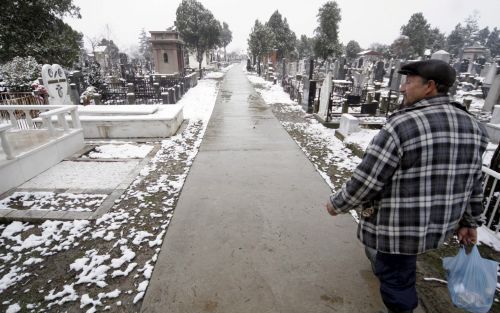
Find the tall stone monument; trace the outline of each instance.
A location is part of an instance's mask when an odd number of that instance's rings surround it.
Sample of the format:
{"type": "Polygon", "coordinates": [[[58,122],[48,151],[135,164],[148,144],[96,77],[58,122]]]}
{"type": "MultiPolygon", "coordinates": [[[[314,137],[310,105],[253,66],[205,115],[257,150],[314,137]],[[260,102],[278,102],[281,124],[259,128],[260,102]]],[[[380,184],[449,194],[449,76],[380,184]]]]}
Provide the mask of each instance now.
{"type": "Polygon", "coordinates": [[[486,99],[484,104],[482,110],[485,111],[491,112],[493,110],[494,106],[500,104],[500,75],[497,75],[492,83],[486,99]]]}
{"type": "Polygon", "coordinates": [[[321,88],[320,99],[320,103],[319,107],[318,114],[321,117],[325,120],[327,119],[329,103],[330,101],[330,96],[332,88],[332,74],[328,73],[324,80],[321,88]]]}

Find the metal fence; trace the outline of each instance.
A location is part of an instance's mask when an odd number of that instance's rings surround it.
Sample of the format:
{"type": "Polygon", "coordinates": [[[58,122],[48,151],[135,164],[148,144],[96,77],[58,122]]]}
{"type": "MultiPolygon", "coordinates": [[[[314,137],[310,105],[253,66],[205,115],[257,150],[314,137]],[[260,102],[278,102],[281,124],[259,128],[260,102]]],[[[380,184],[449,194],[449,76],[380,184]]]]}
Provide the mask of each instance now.
{"type": "Polygon", "coordinates": [[[500,231],[500,212],[498,209],[500,202],[500,186],[497,186],[500,179],[500,173],[493,170],[487,167],[483,166],[482,170],[485,175],[485,178],[483,186],[484,199],[485,209],[484,213],[485,219],[485,225],[489,228],[493,230],[497,233],[500,231]]]}
{"type": "Polygon", "coordinates": [[[175,78],[161,76],[163,77],[145,78],[137,78],[127,81],[121,81],[103,85],[101,92],[102,102],[105,104],[128,104],[128,99],[127,94],[133,93],[134,95],[135,103],[148,104],[161,104],[163,100],[161,94],[164,92],[168,92],[177,85],[183,84],[184,88],[184,92],[191,87],[190,77],[183,77],[175,78]]]}
{"type": "MultiPolygon", "coordinates": [[[[44,105],[48,104],[48,99],[40,96],[36,96],[31,92],[0,92],[0,105],[44,105]]],[[[12,110],[8,111],[0,111],[0,123],[12,123],[15,128],[22,129],[28,129],[30,128],[26,118],[28,114],[32,118],[36,118],[40,114],[39,110],[12,110]]]]}

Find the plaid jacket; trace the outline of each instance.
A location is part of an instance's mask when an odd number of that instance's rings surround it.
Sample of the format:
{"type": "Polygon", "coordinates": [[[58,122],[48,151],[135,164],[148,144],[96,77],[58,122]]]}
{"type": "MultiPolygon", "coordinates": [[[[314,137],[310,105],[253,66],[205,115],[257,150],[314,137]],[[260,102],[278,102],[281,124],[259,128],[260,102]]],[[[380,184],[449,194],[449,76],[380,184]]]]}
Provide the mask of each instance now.
{"type": "Polygon", "coordinates": [[[339,192],[330,196],[330,200],[338,214],[360,206],[372,206],[374,213],[370,216],[360,218],[358,229],[358,238],[367,246],[386,253],[414,255],[437,248],[455,231],[459,223],[469,226],[477,226],[483,210],[482,201],[482,157],[488,142],[487,132],[484,127],[462,108],[458,103],[452,103],[447,96],[437,96],[420,101],[391,115],[386,124],[373,139],[366,151],[362,161],[355,170],[351,178],[344,184],[339,192]]]}

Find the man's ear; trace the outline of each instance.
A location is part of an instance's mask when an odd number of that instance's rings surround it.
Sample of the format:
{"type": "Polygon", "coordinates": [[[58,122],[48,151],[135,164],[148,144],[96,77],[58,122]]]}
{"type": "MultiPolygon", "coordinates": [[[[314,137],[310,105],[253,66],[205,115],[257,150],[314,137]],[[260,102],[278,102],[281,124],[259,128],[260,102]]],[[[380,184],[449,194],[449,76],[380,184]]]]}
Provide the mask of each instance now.
{"type": "Polygon", "coordinates": [[[437,94],[437,85],[435,81],[433,80],[428,80],[427,83],[428,90],[428,94],[433,95],[437,94]]]}

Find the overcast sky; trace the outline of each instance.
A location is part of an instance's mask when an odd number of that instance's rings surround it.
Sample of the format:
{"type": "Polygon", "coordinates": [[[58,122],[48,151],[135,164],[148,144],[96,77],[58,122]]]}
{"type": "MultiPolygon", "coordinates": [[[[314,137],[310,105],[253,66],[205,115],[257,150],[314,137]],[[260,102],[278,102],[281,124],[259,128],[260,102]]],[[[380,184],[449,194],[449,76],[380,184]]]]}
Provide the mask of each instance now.
{"type": "MultiPolygon", "coordinates": [[[[461,22],[475,11],[479,13],[479,26],[482,28],[487,26],[500,28],[500,0],[415,0],[411,1],[399,0],[336,0],[341,10],[342,19],[339,29],[340,41],[345,44],[351,40],[357,40],[364,49],[374,42],[389,44],[399,35],[401,25],[406,24],[413,13],[422,12],[430,24],[448,34],[457,23],[461,22]]],[[[135,1],[113,0],[73,0],[74,4],[80,7],[82,19],[65,18],[66,22],[86,36],[93,37],[105,36],[113,40],[121,50],[128,51],[131,46],[137,45],[140,30],[164,30],[174,23],[176,10],[181,0],[145,0],[135,1]]],[[[201,0],[200,2],[213,13],[216,19],[227,22],[233,34],[233,40],[227,51],[240,50],[246,53],[248,36],[256,19],[266,22],[276,9],[287,19],[291,29],[299,38],[302,33],[310,37],[317,26],[317,10],[327,1],[323,0],[292,1],[288,0],[249,0],[245,1],[217,0],[201,0]]]]}

